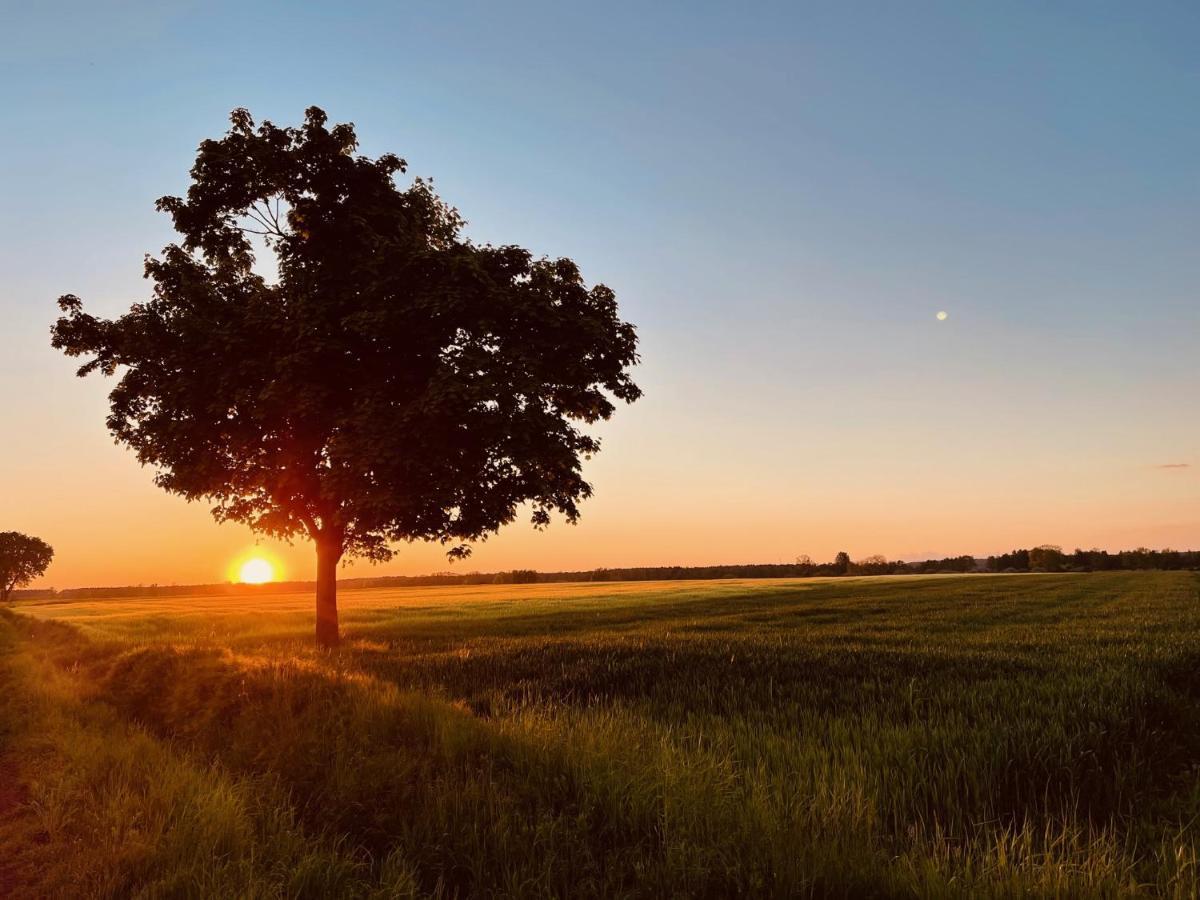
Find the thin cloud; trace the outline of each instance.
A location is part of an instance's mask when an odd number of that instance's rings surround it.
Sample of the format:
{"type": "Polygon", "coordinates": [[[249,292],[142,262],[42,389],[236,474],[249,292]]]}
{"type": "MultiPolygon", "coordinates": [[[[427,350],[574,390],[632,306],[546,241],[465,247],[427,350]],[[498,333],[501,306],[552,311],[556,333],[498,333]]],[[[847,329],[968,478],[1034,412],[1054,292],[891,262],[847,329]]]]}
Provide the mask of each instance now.
{"type": "Polygon", "coordinates": [[[1159,464],[1155,466],[1155,468],[1172,470],[1177,469],[1185,469],[1190,468],[1191,464],[1182,462],[1159,464]]]}

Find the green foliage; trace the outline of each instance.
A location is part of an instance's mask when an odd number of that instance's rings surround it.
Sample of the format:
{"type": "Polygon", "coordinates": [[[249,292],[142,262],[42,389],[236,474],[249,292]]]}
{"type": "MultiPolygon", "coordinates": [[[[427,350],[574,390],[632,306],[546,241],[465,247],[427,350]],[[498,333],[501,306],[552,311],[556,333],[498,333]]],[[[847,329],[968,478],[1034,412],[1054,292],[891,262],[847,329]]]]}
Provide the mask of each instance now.
{"type": "Polygon", "coordinates": [[[45,572],[54,556],[53,548],[41,539],[13,531],[0,532],[0,602],[7,602],[15,588],[27,584],[45,572]]]}
{"type": "Polygon", "coordinates": [[[4,691],[9,709],[31,691],[53,688],[49,710],[69,709],[78,725],[12,725],[77,762],[38,775],[39,817],[58,824],[47,846],[50,876],[64,866],[103,871],[109,895],[161,894],[186,879],[227,895],[291,896],[297,833],[310,839],[314,895],[385,896],[395,883],[427,896],[1194,896],[1197,888],[1195,817],[1200,814],[1200,621],[1195,604],[1200,579],[1190,572],[642,585],[519,586],[348,593],[344,652],[325,657],[302,643],[306,620],[288,598],[213,599],[202,615],[187,615],[184,600],[122,604],[120,616],[103,602],[24,607],[72,626],[12,615],[0,619],[2,643],[25,672],[4,691]],[[124,857],[104,836],[119,820],[155,823],[124,857]],[[139,735],[118,780],[84,767],[88,758],[126,754],[121,734],[139,735]],[[168,763],[191,773],[152,790],[149,772],[168,763]],[[213,788],[211,803],[185,802],[193,778],[213,788]],[[78,809],[101,810],[72,827],[78,809]]]}

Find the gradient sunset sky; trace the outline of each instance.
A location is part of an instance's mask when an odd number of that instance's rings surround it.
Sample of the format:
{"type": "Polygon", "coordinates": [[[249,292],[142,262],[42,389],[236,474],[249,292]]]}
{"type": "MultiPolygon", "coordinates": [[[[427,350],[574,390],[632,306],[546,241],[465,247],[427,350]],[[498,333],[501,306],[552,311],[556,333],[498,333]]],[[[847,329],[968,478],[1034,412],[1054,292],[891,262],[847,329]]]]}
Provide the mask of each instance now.
{"type": "MultiPolygon", "coordinates": [[[[991,553],[1046,542],[1068,547],[1200,547],[1200,11],[1196,3],[583,4],[6,2],[0,20],[0,414],[0,529],[38,534],[58,551],[42,586],[222,581],[256,541],[244,527],[214,524],[206,508],[165,494],[104,429],[108,380],[74,378],[75,364],[48,346],[57,295],[77,292],[92,311],[113,316],[148,294],[141,258],[173,239],[155,198],[184,191],[197,143],[224,132],[231,108],[292,125],[312,103],[357,126],[365,154],[396,151],[467,216],[471,237],[575,258],[589,280],[610,284],[642,336],[644,398],[601,429],[606,449],[586,468],[596,490],[579,524],[536,533],[521,519],[455,570],[792,561],[797,554],[912,557],[991,553]]],[[[354,566],[350,575],[420,573],[451,568],[437,547],[411,546],[385,567],[354,566]]],[[[289,578],[312,578],[312,549],[263,544],[289,578]]]]}

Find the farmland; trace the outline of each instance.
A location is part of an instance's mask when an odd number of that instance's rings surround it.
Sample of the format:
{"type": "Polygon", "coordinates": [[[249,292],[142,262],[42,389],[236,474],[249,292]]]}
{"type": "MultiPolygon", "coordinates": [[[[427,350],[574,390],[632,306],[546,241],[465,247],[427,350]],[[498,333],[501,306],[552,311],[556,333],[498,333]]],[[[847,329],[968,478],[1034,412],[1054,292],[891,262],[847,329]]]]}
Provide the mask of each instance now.
{"type": "Polygon", "coordinates": [[[283,595],[29,603],[0,614],[0,895],[360,897],[433,896],[1196,896],[1200,798],[1200,576],[1191,572],[1086,574],[544,585],[344,591],[341,598],[344,647],[333,655],[313,649],[311,596],[283,595]]]}

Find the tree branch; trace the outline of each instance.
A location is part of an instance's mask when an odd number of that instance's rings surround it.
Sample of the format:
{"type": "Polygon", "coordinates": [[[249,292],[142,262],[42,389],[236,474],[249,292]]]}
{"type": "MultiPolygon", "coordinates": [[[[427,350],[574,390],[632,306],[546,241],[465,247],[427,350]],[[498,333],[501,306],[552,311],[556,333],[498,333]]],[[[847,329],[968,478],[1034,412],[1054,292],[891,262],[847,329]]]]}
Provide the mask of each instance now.
{"type": "Polygon", "coordinates": [[[312,516],[306,513],[302,513],[297,516],[305,526],[309,533],[311,540],[317,541],[321,533],[321,531],[312,516]]]}

